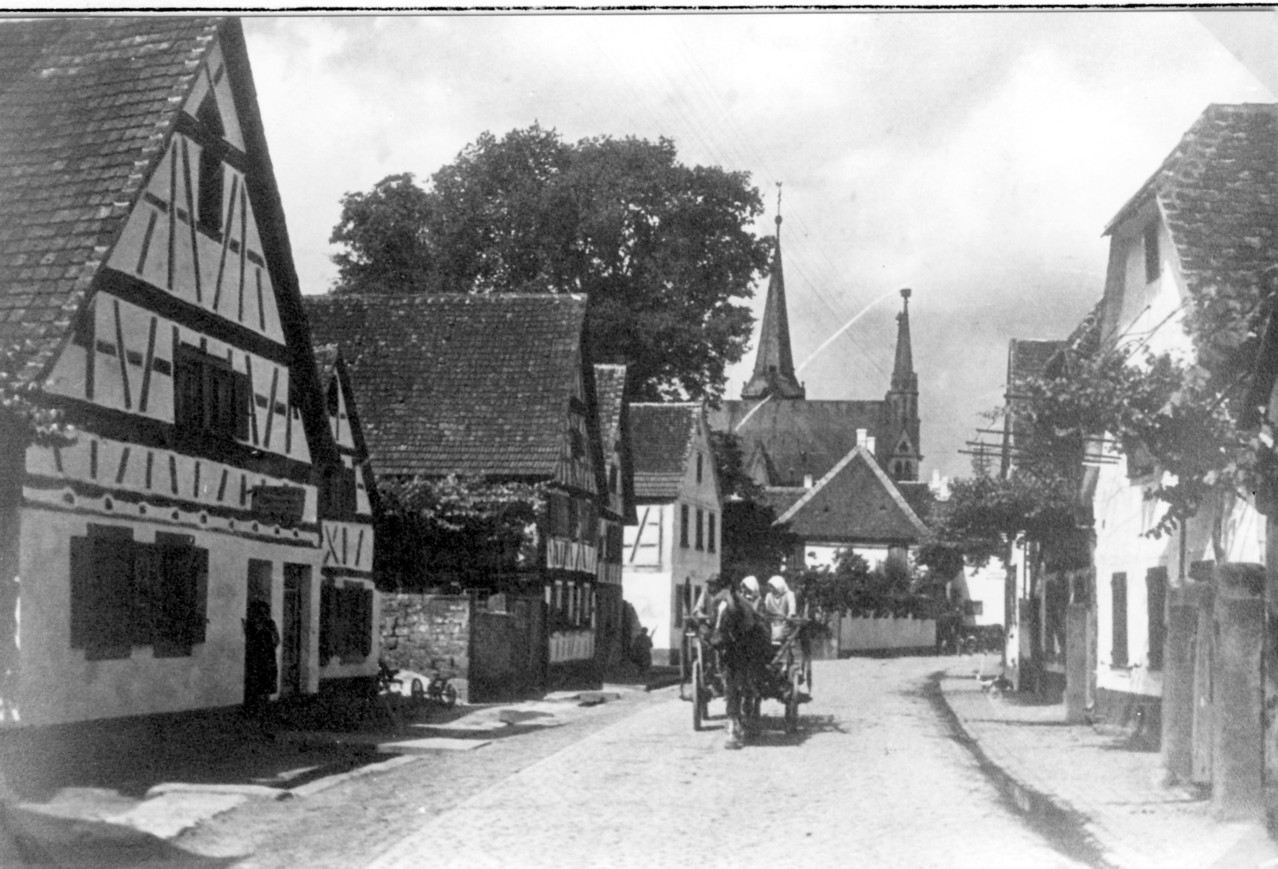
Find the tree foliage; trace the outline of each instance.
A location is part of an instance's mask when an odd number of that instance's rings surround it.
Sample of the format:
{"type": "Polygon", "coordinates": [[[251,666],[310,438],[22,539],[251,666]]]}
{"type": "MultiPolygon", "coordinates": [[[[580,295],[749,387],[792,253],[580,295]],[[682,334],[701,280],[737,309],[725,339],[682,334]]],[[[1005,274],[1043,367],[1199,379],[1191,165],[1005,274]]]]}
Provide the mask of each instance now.
{"type": "Polygon", "coordinates": [[[931,573],[914,569],[904,555],[894,554],[872,569],[863,557],[849,549],[840,553],[833,567],[807,568],[792,576],[790,581],[798,597],[808,606],[815,617],[821,620],[835,614],[869,617],[912,616],[919,618],[934,618],[944,604],[944,584],[934,582],[931,573]]]}
{"type": "Polygon", "coordinates": [[[546,485],[488,481],[482,478],[453,475],[440,479],[385,480],[379,485],[382,507],[376,552],[383,584],[405,592],[445,587],[457,589],[480,588],[490,591],[515,589],[537,579],[539,537],[536,528],[546,509],[546,485]]]}
{"type": "Polygon", "coordinates": [[[747,173],[679,163],[673,141],[601,136],[568,143],[555,132],[536,125],[498,137],[484,133],[420,188],[410,173],[388,176],[366,193],[347,193],[342,200],[342,214],[330,240],[344,249],[333,257],[339,268],[337,292],[512,292],[588,294],[587,333],[596,361],[628,364],[631,393],[638,401],[722,396],[726,367],[742,358],[751,333],[752,317],[744,301],[767,264],[771,241],[754,236],[747,228],[763,207],[747,173]]]}
{"type": "Polygon", "coordinates": [[[65,445],[75,440],[75,429],[64,421],[60,411],[44,405],[40,399],[42,390],[39,382],[22,376],[26,361],[31,355],[31,348],[18,342],[0,350],[0,441],[10,446],[34,443],[39,444],[65,445]]]}

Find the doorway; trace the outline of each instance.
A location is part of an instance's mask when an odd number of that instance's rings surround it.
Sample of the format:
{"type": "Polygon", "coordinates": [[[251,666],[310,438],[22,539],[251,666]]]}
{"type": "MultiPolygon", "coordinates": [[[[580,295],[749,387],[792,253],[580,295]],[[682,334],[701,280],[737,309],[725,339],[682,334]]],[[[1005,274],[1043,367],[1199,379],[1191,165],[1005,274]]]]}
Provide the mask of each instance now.
{"type": "Polygon", "coordinates": [[[309,610],[308,592],[309,588],[310,566],[285,563],[284,570],[281,652],[281,697],[303,693],[303,650],[306,637],[306,615],[309,610]]]}

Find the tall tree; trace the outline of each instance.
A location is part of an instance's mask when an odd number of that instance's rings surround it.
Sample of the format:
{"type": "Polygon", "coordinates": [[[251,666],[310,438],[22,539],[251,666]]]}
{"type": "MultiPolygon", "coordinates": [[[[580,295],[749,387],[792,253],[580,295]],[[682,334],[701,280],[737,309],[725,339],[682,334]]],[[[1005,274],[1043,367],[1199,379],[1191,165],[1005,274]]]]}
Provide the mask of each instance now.
{"type": "Polygon", "coordinates": [[[498,138],[486,132],[419,188],[410,175],[389,176],[367,193],[348,193],[331,241],[344,247],[334,258],[339,267],[338,292],[568,292],[588,294],[587,333],[597,361],[627,363],[632,396],[639,400],[722,397],[726,367],[743,357],[753,322],[745,302],[768,261],[771,240],[754,236],[748,226],[762,211],[762,202],[747,173],[679,163],[673,141],[598,137],[567,143],[555,132],[536,125],[498,138]]]}

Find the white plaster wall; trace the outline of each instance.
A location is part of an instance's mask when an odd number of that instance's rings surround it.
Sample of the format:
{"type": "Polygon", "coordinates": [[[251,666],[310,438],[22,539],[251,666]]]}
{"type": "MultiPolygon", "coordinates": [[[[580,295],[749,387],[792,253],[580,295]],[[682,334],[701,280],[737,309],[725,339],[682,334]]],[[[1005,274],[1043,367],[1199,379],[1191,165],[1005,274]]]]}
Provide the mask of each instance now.
{"type": "Polygon", "coordinates": [[[179,526],[25,507],[21,510],[20,603],[19,639],[23,668],[18,695],[21,724],[36,725],[234,705],[242,701],[244,645],[241,622],[247,605],[247,570],[249,558],[272,561],[272,613],[278,624],[282,608],[284,563],[304,564],[311,567],[309,635],[303,662],[303,684],[313,692],[318,684],[315,630],[318,612],[319,551],[312,547],[283,545],[179,526]],[[70,648],[70,537],[86,535],[88,523],[129,526],[138,542],[153,542],[156,530],[193,534],[196,546],[209,550],[209,570],[206,642],[195,646],[190,657],[155,658],[150,647],[135,647],[129,659],[86,661],[83,650],[70,648]]]}

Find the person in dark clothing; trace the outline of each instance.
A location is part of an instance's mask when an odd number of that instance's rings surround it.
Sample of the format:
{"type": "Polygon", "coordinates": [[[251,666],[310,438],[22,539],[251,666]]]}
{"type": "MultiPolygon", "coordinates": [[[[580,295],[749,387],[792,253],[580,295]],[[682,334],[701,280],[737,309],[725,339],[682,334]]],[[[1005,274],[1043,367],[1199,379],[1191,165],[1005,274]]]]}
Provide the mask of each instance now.
{"type": "Polygon", "coordinates": [[[246,619],[242,621],[245,638],[245,685],[244,710],[250,713],[259,713],[264,709],[269,698],[278,688],[278,670],[275,652],[281,639],[276,625],[272,619],[269,602],[262,600],[253,600],[249,605],[246,619]]]}

